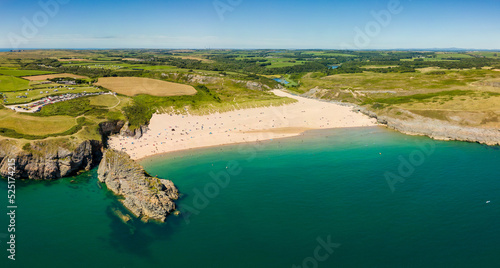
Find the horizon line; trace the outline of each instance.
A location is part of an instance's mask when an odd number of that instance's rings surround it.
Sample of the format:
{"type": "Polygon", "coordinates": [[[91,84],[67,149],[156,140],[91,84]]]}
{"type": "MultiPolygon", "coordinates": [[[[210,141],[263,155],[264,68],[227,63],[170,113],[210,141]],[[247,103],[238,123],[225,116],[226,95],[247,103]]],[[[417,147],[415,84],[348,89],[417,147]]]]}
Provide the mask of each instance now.
{"type": "Polygon", "coordinates": [[[67,50],[124,50],[128,49],[133,50],[141,50],[139,49],[148,50],[211,50],[293,50],[297,51],[302,50],[326,50],[349,51],[381,51],[396,50],[419,51],[426,51],[445,50],[468,51],[496,51],[500,52],[500,48],[498,49],[489,49],[467,48],[457,48],[453,47],[443,48],[368,48],[364,49],[354,48],[350,49],[344,48],[191,48],[187,47],[169,48],[158,48],[136,47],[125,47],[117,48],[105,47],[100,48],[0,48],[2,50],[67,50]]]}

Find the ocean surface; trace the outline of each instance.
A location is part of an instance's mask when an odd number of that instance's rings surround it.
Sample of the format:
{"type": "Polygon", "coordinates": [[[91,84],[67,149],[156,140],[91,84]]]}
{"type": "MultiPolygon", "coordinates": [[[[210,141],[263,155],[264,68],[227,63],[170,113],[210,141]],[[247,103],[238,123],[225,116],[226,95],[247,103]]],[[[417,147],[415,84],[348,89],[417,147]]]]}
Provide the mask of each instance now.
{"type": "MultiPolygon", "coordinates": [[[[311,131],[300,137],[258,143],[193,150],[147,159],[141,163],[150,174],[173,180],[183,195],[178,204],[182,213],[178,216],[169,216],[166,224],[143,223],[138,220],[125,225],[114,213],[114,209],[125,211],[115,197],[97,183],[96,170],[74,177],[51,182],[17,181],[16,261],[7,260],[5,232],[9,221],[5,212],[0,215],[1,267],[300,267],[500,267],[500,149],[471,143],[434,141],[424,137],[407,136],[381,127],[364,128],[311,131]]],[[[7,182],[0,179],[0,192],[3,196],[2,212],[7,205],[7,182]]]]}

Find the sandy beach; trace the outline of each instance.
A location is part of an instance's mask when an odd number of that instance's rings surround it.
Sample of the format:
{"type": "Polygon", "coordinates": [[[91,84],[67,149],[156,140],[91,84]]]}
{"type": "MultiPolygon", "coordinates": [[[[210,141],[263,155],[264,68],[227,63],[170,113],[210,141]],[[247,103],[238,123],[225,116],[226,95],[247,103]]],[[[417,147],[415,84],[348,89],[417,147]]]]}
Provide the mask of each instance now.
{"type": "Polygon", "coordinates": [[[126,152],[135,160],[158,154],[189,149],[229,144],[260,141],[295,136],[299,135],[305,131],[313,129],[321,129],[372,126],[376,124],[376,120],[359,113],[353,112],[352,108],[336,104],[292,95],[283,91],[276,90],[272,92],[277,95],[296,99],[298,102],[284,106],[255,108],[205,115],[154,114],[150,122],[149,129],[145,135],[139,139],[116,135],[110,138],[109,143],[111,148],[126,152]]]}

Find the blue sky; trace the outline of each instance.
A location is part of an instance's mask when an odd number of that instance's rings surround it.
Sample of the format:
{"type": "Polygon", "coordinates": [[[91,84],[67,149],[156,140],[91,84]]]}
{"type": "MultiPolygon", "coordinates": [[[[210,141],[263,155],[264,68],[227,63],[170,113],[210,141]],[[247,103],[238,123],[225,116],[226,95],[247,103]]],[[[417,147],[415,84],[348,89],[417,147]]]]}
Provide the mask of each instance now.
{"type": "Polygon", "coordinates": [[[145,0],[141,1],[73,0],[0,0],[0,47],[7,48],[272,48],[375,49],[412,48],[451,48],[500,49],[500,0],[455,1],[445,0],[382,0],[320,1],[206,0],[145,0]],[[372,14],[382,14],[379,20],[372,14]],[[48,9],[39,3],[48,3],[48,9]]]}

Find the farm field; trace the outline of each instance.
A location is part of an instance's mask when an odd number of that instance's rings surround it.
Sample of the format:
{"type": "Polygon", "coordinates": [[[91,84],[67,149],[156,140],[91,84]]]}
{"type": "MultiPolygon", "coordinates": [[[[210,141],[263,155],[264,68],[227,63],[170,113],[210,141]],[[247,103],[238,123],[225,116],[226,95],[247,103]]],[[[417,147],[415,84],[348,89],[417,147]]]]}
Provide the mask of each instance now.
{"type": "Polygon", "coordinates": [[[59,61],[64,62],[79,62],[92,61],[88,59],[86,59],[73,58],[71,59],[58,59],[59,61]]]}
{"type": "Polygon", "coordinates": [[[89,77],[84,76],[66,73],[59,73],[57,74],[40,75],[32,76],[27,76],[22,78],[32,81],[40,81],[55,78],[62,78],[66,77],[78,79],[84,79],[89,77]]]}
{"type": "MultiPolygon", "coordinates": [[[[227,50],[140,50],[127,49],[123,50],[29,50],[17,53],[0,53],[0,89],[5,95],[4,104],[20,106],[47,96],[69,93],[98,92],[97,88],[87,85],[63,86],[55,83],[40,84],[47,79],[61,77],[88,78],[88,83],[97,78],[97,84],[120,94],[102,95],[73,99],[44,106],[35,118],[59,116],[79,117],[86,120],[75,128],[76,120],[56,129],[56,133],[61,133],[71,128],[76,130],[70,134],[78,139],[99,138],[95,125],[107,120],[126,120],[133,128],[146,123],[154,111],[172,111],[185,112],[185,108],[194,114],[201,114],[287,103],[291,101],[247,86],[247,81],[274,88],[279,87],[274,78],[285,78],[289,83],[280,85],[298,94],[308,92],[313,88],[314,97],[355,103],[382,114],[396,115],[395,111],[406,110],[423,116],[456,122],[460,124],[494,126],[498,110],[500,72],[488,69],[500,69],[500,52],[488,51],[466,51],[444,52],[422,51],[351,51],[329,50],[227,50]],[[458,114],[463,121],[456,119],[458,114]]],[[[27,132],[11,122],[1,128],[27,132]]],[[[25,125],[32,124],[31,117],[18,117],[25,125]]],[[[8,109],[2,113],[13,114],[8,109]]]]}
{"type": "Polygon", "coordinates": [[[0,68],[0,75],[4,75],[20,77],[26,76],[37,75],[52,74],[53,72],[48,71],[32,70],[28,70],[8,69],[0,68]]]}
{"type": "Polygon", "coordinates": [[[29,88],[29,81],[11,76],[8,76],[0,75],[0,92],[13,91],[25,90],[29,88]]]}
{"type": "Polygon", "coordinates": [[[356,55],[344,53],[339,53],[324,51],[315,51],[311,52],[307,52],[304,54],[310,54],[316,56],[331,56],[336,57],[334,56],[351,57],[356,57],[356,55]]]}
{"type": "Polygon", "coordinates": [[[485,57],[490,58],[496,58],[496,59],[500,58],[500,52],[491,52],[481,51],[478,51],[474,52],[470,52],[467,54],[473,55],[485,57]]]}
{"type": "Polygon", "coordinates": [[[270,68],[275,68],[292,66],[299,65],[305,63],[305,61],[297,61],[286,59],[270,59],[266,62],[272,64],[265,67],[270,68]]]}
{"type": "Polygon", "coordinates": [[[257,64],[265,64],[267,69],[268,68],[275,68],[291,66],[299,65],[305,63],[305,61],[298,61],[292,58],[284,58],[272,56],[266,57],[250,57],[246,55],[242,55],[238,57],[237,56],[236,60],[248,60],[257,61],[256,65],[257,64]]]}
{"type": "Polygon", "coordinates": [[[61,133],[68,130],[76,125],[76,118],[68,116],[37,117],[19,113],[17,113],[9,109],[2,109],[0,112],[0,128],[11,129],[21,134],[41,136],[51,134],[61,133]]]}
{"type": "Polygon", "coordinates": [[[118,110],[130,104],[131,100],[130,98],[124,96],[114,95],[101,95],[97,96],[89,97],[90,103],[90,105],[94,106],[98,106],[101,107],[105,109],[110,109],[114,108],[118,110]]]}
{"type": "Polygon", "coordinates": [[[179,56],[175,55],[174,57],[176,57],[184,59],[199,60],[203,62],[210,63],[214,62],[213,61],[208,59],[206,59],[200,56],[179,56]]]}
{"type": "Polygon", "coordinates": [[[92,62],[85,62],[73,63],[64,64],[64,66],[77,66],[91,68],[101,68],[113,70],[118,70],[122,68],[124,68],[121,62],[108,62],[110,61],[102,62],[96,62],[90,61],[92,62]]]}
{"type": "Polygon", "coordinates": [[[133,96],[141,94],[145,94],[155,96],[170,96],[193,95],[197,92],[192,86],[188,85],[146,78],[132,77],[106,77],[100,78],[96,85],[104,87],[117,93],[129,96],[133,96]]]}
{"type": "Polygon", "coordinates": [[[131,70],[135,69],[148,70],[164,70],[173,69],[177,67],[166,65],[154,65],[138,64],[134,64],[119,62],[111,62],[107,61],[109,62],[94,62],[76,63],[64,64],[64,66],[84,66],[88,68],[99,68],[113,70],[131,70]]]}
{"type": "Polygon", "coordinates": [[[74,50],[43,50],[37,49],[39,50],[26,50],[22,52],[11,53],[9,52],[0,52],[0,57],[7,59],[37,59],[49,58],[72,57],[81,57],[89,52],[84,51],[74,50]]]}
{"type": "Polygon", "coordinates": [[[443,52],[441,53],[436,53],[436,55],[438,59],[453,58],[472,58],[472,56],[464,53],[447,53],[443,52]]]}
{"type": "Polygon", "coordinates": [[[22,91],[10,92],[5,92],[4,95],[5,96],[4,103],[6,105],[20,104],[27,103],[46,97],[54,95],[60,95],[68,93],[90,93],[99,92],[103,91],[94,87],[84,86],[72,86],[64,87],[59,85],[59,88],[55,89],[41,88],[37,88],[33,90],[28,91],[26,90],[22,91]],[[16,96],[26,96],[26,98],[19,98],[16,96]]]}

